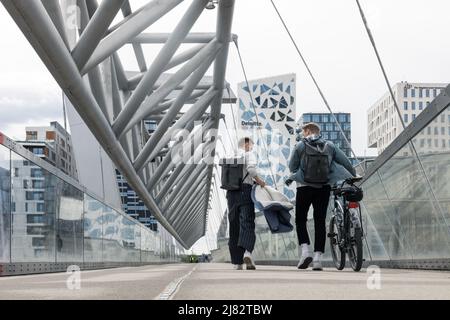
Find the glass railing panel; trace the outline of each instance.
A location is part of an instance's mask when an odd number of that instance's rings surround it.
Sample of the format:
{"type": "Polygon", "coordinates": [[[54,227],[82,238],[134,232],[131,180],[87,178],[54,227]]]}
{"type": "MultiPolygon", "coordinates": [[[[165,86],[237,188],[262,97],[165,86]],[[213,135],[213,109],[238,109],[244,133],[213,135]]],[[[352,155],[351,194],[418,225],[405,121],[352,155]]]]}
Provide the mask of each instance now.
{"type": "Polygon", "coordinates": [[[64,181],[58,179],[58,187],[62,190],[59,192],[60,196],[57,206],[58,210],[56,242],[57,254],[57,262],[83,262],[83,203],[84,197],[83,192],[64,181]]]}
{"type": "Polygon", "coordinates": [[[10,249],[11,217],[10,202],[11,196],[11,181],[10,158],[11,154],[9,149],[1,145],[0,146],[0,262],[6,263],[10,262],[10,249]]]}
{"type": "Polygon", "coordinates": [[[59,199],[57,191],[58,189],[58,180],[54,175],[40,167],[34,163],[12,152],[11,170],[12,192],[12,230],[11,234],[12,254],[12,262],[56,262],[56,204],[59,199]]]}
{"type": "Polygon", "coordinates": [[[89,196],[85,194],[84,197],[84,222],[83,226],[84,240],[84,261],[89,263],[94,262],[103,262],[103,217],[104,205],[100,201],[96,200],[89,196]]]}

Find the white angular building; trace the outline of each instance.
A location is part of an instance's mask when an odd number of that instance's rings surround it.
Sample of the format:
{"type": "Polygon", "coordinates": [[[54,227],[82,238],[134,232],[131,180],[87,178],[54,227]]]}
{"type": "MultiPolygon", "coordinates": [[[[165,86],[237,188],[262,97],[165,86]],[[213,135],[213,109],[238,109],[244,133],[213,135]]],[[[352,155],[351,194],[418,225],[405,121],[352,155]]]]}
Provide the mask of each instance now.
{"type": "Polygon", "coordinates": [[[290,155],[296,143],[295,129],[296,125],[296,74],[289,74],[249,81],[249,89],[246,82],[238,84],[238,95],[239,101],[237,123],[236,127],[241,130],[237,136],[250,135],[255,142],[255,150],[258,156],[258,164],[264,180],[271,186],[277,186],[278,190],[283,191],[286,196],[292,200],[295,198],[294,186],[286,187],[284,181],[290,174],[288,166],[290,155]]]}
{"type": "MultiPolygon", "coordinates": [[[[386,92],[368,111],[368,144],[369,148],[377,148],[380,155],[386,148],[403,130],[399,116],[389,92],[386,92]]],[[[410,125],[416,118],[440,93],[448,85],[441,83],[414,83],[402,82],[397,84],[392,88],[399,108],[401,116],[406,126],[410,125]]],[[[413,141],[419,153],[427,153],[440,151],[450,147],[450,116],[445,113],[434,120],[433,126],[428,126],[427,130],[423,132],[417,137],[413,141]]]]}

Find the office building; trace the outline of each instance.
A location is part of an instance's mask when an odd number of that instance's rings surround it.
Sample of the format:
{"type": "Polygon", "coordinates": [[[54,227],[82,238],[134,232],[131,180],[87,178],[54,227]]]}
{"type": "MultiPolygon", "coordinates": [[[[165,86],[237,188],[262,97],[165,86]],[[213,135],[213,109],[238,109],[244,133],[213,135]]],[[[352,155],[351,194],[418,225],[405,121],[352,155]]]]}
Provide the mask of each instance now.
{"type": "Polygon", "coordinates": [[[71,138],[71,135],[57,122],[51,122],[49,127],[26,127],[26,141],[16,141],[30,151],[39,157],[50,163],[57,168],[76,180],[78,180],[78,176],[71,138]]]}
{"type": "MultiPolygon", "coordinates": [[[[377,148],[380,155],[403,130],[402,124],[397,110],[389,92],[387,92],[368,110],[368,144],[369,148],[377,148]]],[[[414,83],[402,82],[396,84],[393,88],[394,95],[400,112],[400,116],[406,127],[410,125],[422,111],[426,109],[429,105],[440,93],[446,86],[446,84],[428,83],[414,83]]],[[[434,120],[433,124],[422,131],[420,135],[413,140],[419,153],[439,152],[450,147],[450,114],[445,112],[434,120]]],[[[404,154],[409,156],[410,152],[405,150],[404,154]]]]}
{"type": "MultiPolygon", "coordinates": [[[[347,157],[352,157],[351,148],[346,142],[344,137],[335,121],[333,117],[330,113],[304,113],[298,122],[300,127],[304,124],[311,122],[317,123],[321,129],[321,134],[324,139],[331,141],[345,153],[347,157]]],[[[351,144],[351,113],[335,113],[335,117],[336,117],[343,131],[346,138],[349,142],[351,144]]]]}

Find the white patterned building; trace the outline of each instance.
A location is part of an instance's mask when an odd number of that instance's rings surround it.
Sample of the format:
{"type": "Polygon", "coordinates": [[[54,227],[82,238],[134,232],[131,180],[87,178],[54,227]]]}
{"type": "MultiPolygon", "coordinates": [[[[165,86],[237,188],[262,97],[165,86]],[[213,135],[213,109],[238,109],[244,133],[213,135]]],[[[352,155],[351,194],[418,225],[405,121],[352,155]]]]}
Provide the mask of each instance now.
{"type": "Polygon", "coordinates": [[[295,197],[294,187],[287,188],[284,183],[289,174],[288,162],[291,153],[296,143],[295,137],[296,117],[296,74],[290,74],[272,77],[249,81],[249,89],[246,82],[240,83],[238,89],[239,104],[237,121],[239,121],[236,127],[242,131],[237,134],[241,137],[245,135],[251,136],[255,142],[255,152],[257,153],[259,168],[263,175],[263,179],[271,186],[275,186],[293,201],[295,197]]]}

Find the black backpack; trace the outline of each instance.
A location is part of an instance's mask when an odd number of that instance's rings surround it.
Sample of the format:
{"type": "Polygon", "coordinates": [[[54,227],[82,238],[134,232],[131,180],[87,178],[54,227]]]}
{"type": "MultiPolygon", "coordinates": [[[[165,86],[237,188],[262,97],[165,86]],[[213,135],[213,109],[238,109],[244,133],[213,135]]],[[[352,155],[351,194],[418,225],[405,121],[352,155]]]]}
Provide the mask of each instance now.
{"type": "Polygon", "coordinates": [[[323,185],[327,184],[329,179],[330,167],[329,158],[330,150],[330,146],[328,142],[325,142],[325,144],[317,145],[313,145],[309,144],[307,140],[304,138],[305,149],[303,153],[304,167],[304,181],[307,183],[323,185]]]}
{"type": "Polygon", "coordinates": [[[235,157],[233,158],[226,158],[220,159],[219,164],[222,168],[221,181],[221,188],[226,190],[235,191],[241,189],[242,183],[245,179],[247,177],[248,173],[243,178],[244,166],[244,157],[235,157]]]}

